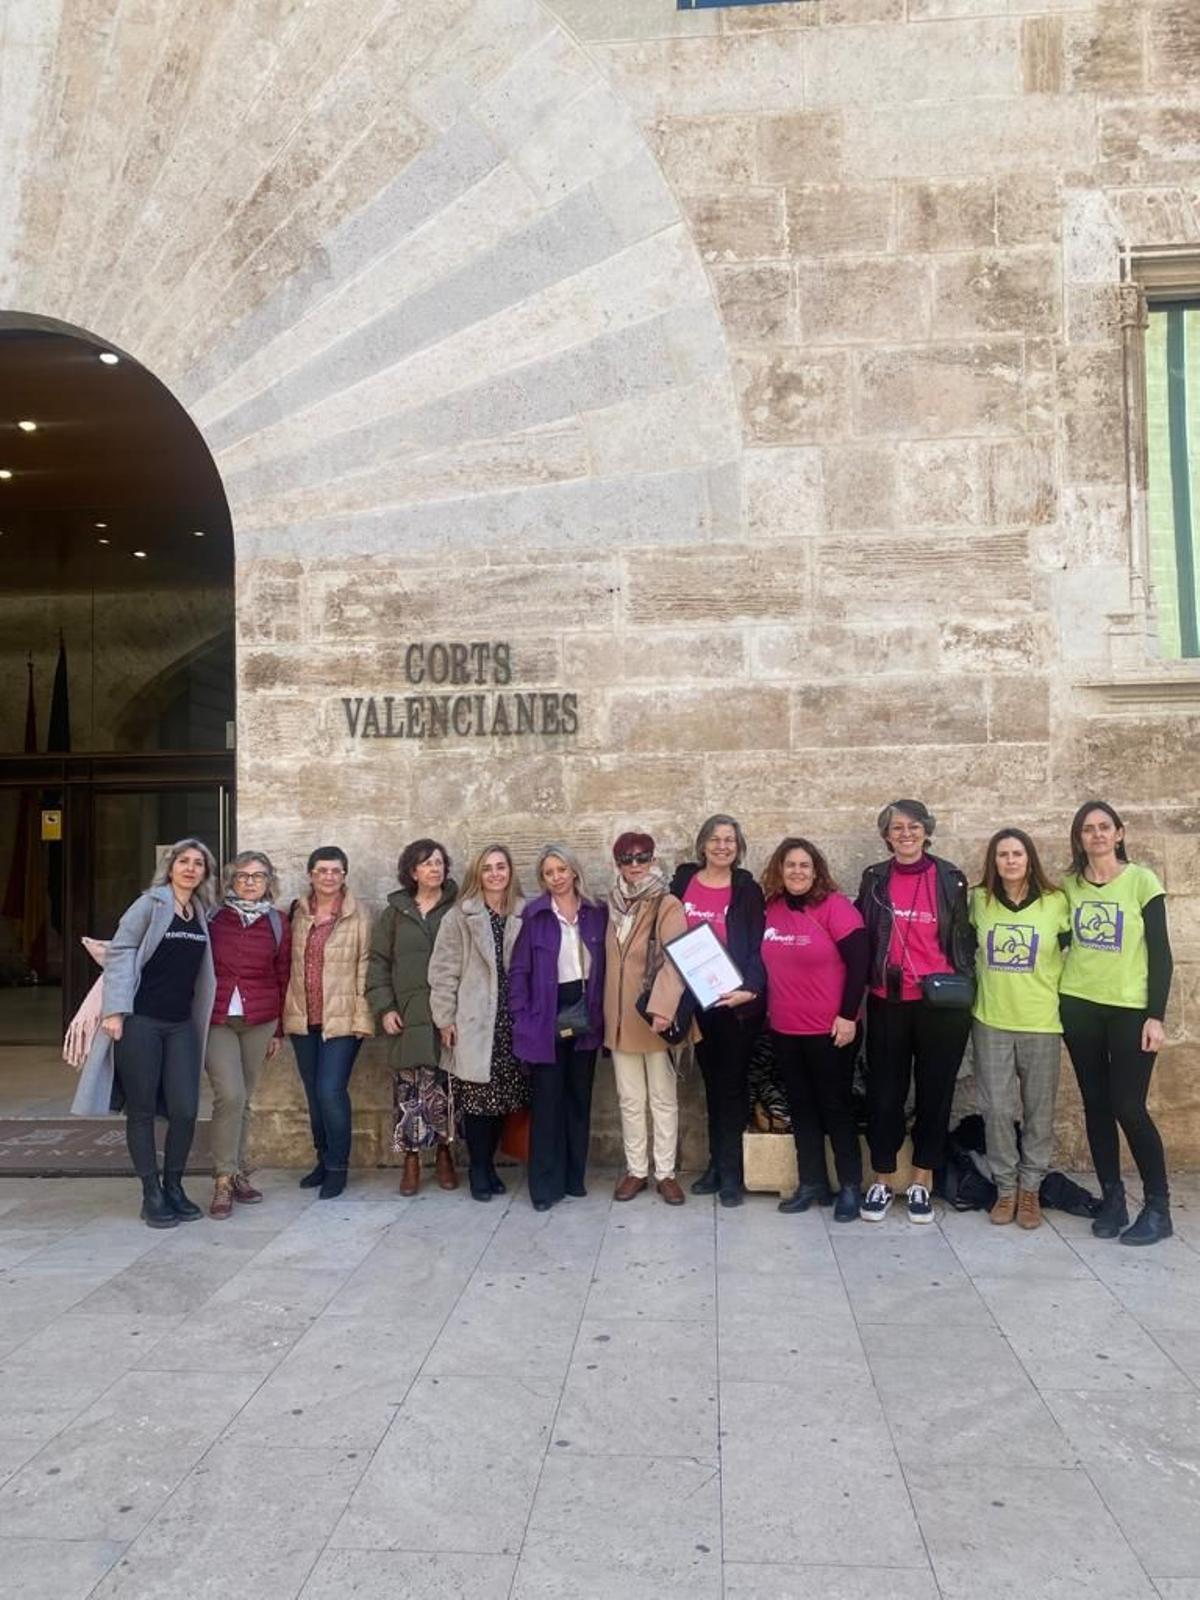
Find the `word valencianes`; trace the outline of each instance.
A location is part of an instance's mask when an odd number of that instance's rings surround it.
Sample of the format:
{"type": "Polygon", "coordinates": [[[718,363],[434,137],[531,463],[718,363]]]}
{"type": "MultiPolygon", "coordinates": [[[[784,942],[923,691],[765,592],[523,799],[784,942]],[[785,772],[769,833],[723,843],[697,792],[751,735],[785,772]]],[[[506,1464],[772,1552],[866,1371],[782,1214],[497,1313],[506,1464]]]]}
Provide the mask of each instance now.
{"type": "Polygon", "coordinates": [[[579,729],[576,693],[540,692],[516,692],[509,694],[483,694],[341,697],[349,734],[353,738],[398,738],[417,739],[535,735],[572,735],[579,729]]]}

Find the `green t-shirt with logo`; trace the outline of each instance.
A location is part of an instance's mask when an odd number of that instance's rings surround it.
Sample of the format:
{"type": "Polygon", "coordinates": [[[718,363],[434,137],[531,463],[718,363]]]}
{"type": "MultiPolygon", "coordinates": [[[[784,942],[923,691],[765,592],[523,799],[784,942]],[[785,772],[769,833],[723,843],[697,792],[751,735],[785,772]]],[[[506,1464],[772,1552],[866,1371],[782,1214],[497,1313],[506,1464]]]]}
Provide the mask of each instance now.
{"type": "Polygon", "coordinates": [[[972,1014],[979,1021],[993,1028],[1022,1032],[1060,1033],[1058,994],[1064,959],[1058,937],[1071,927],[1067,898],[1061,891],[1050,891],[1015,912],[980,886],[971,891],[971,919],[977,933],[976,996],[972,1014]]]}
{"type": "Polygon", "coordinates": [[[1095,885],[1072,873],[1064,884],[1072,915],[1071,940],[1064,965],[1061,993],[1097,1003],[1144,1010],[1148,997],[1148,956],[1144,937],[1143,907],[1165,891],[1152,870],[1130,862],[1115,879],[1105,885],[1095,885]]]}

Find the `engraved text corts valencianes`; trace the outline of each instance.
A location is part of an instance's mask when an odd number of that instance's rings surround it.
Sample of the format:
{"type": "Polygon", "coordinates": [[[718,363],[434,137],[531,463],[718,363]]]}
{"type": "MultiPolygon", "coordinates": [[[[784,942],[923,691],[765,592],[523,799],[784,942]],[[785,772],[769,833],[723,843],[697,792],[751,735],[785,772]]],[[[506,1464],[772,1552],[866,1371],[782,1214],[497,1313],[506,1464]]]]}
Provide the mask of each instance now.
{"type": "Polygon", "coordinates": [[[408,644],[403,657],[403,691],[376,695],[341,697],[350,738],[392,738],[423,739],[575,734],[579,727],[577,696],[571,692],[510,690],[515,669],[509,642],[456,641],[408,644]]]}

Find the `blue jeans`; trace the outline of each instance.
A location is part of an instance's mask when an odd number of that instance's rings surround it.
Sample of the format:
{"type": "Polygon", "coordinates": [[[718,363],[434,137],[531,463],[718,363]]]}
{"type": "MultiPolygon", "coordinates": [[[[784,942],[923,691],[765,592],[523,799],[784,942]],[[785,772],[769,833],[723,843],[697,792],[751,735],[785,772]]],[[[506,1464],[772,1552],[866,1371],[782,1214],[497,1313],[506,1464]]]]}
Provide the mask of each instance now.
{"type": "Polygon", "coordinates": [[[289,1034],[306,1095],[314,1144],[318,1158],[328,1170],[343,1171],[348,1168],[351,1142],[351,1105],[348,1086],[353,1067],[362,1042],[359,1037],[347,1036],[324,1039],[318,1026],[309,1028],[307,1034],[289,1034]]]}

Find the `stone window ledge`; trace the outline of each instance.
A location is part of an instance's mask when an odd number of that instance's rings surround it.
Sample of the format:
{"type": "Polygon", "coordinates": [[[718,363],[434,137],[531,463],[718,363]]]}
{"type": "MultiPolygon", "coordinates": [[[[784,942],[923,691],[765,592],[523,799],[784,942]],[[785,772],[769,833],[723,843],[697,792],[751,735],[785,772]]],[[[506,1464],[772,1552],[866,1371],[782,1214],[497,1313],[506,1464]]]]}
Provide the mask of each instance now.
{"type": "Polygon", "coordinates": [[[1158,709],[1179,713],[1200,713],[1200,661],[1187,660],[1176,662],[1158,662],[1143,672],[1134,673],[1126,671],[1107,677],[1094,677],[1076,680],[1075,687],[1087,697],[1096,712],[1129,713],[1158,709]]]}

